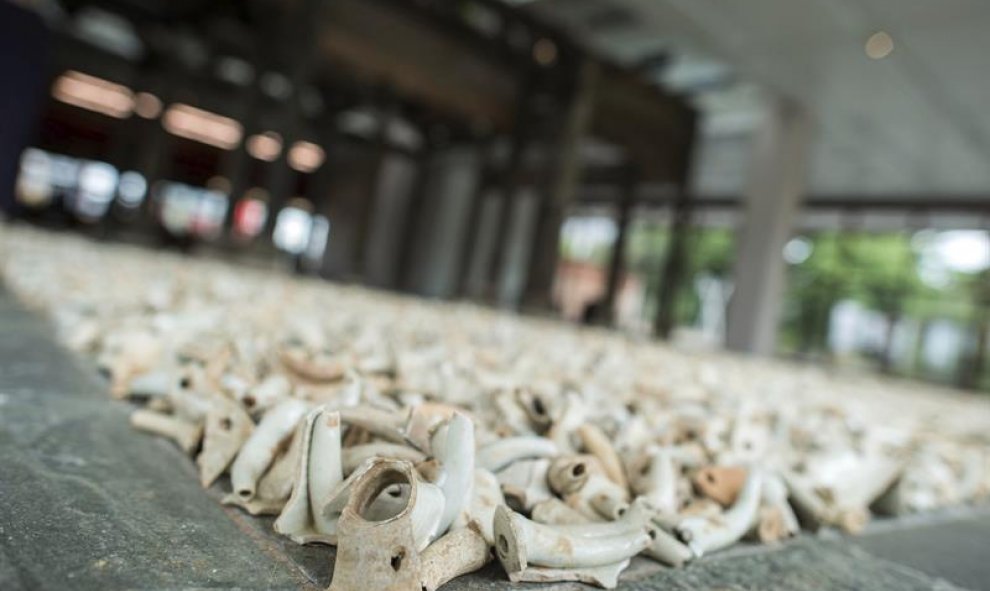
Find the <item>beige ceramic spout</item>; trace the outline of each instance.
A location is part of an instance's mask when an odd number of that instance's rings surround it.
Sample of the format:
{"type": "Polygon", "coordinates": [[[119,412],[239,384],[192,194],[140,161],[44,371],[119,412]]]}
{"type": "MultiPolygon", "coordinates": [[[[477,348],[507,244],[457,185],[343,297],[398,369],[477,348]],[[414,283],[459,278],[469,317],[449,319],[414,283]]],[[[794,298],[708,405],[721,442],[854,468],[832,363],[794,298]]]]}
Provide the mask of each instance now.
{"type": "Polygon", "coordinates": [[[628,489],[628,482],[620,459],[608,438],[598,426],[591,423],[586,423],[576,430],[586,451],[598,458],[607,476],[621,488],[628,489]]]}
{"type": "Polygon", "coordinates": [[[176,417],[148,410],[135,410],[130,417],[130,423],[134,428],[172,439],[185,453],[192,454],[198,446],[203,433],[203,425],[189,422],[176,417]]]}
{"type": "Polygon", "coordinates": [[[424,583],[422,553],[433,539],[442,516],[443,496],[438,487],[421,481],[410,463],[376,458],[354,483],[348,500],[341,513],[338,525],[338,546],[330,591],[359,591],[370,589],[401,591],[422,591],[424,583]],[[408,488],[409,493],[405,503],[395,514],[369,520],[368,512],[374,502],[385,490],[396,485],[408,488]]]}
{"type": "Polygon", "coordinates": [[[203,487],[209,487],[230,465],[254,429],[254,423],[241,406],[217,395],[213,401],[213,405],[206,418],[202,450],[197,458],[200,475],[200,481],[203,487]]]}
{"type": "Polygon", "coordinates": [[[681,520],[677,526],[676,531],[679,538],[688,545],[697,557],[709,552],[727,547],[742,538],[756,520],[760,502],[764,478],[761,470],[750,467],[745,483],[734,504],[722,514],[715,517],[703,516],[693,516],[681,520]]]}

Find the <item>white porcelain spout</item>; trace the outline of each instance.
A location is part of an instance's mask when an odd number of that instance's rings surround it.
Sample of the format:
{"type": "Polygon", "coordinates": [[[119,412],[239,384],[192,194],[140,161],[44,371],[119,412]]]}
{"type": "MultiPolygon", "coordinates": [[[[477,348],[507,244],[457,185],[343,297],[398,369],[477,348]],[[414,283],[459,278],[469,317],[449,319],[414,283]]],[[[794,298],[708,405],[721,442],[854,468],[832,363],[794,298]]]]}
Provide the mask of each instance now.
{"type": "Polygon", "coordinates": [[[451,526],[452,530],[470,527],[475,527],[482,535],[490,546],[494,545],[494,532],[493,528],[494,514],[497,507],[507,504],[495,475],[482,468],[476,468],[474,472],[474,483],[472,487],[470,499],[451,526]]]}
{"type": "Polygon", "coordinates": [[[231,469],[231,482],[234,493],[244,501],[250,501],[255,495],[258,481],[274,460],[281,446],[292,434],[308,409],[308,405],[300,400],[289,399],[272,408],[267,412],[246,442],[235,459],[231,469]]]}
{"type": "Polygon", "coordinates": [[[302,446],[295,473],[293,490],[290,497],[274,525],[275,530],[301,544],[316,542],[333,543],[336,539],[337,520],[324,516],[322,506],[344,479],[341,458],[341,423],[339,414],[324,406],[311,411],[307,416],[303,429],[302,446]]]}
{"type": "Polygon", "coordinates": [[[628,490],[629,486],[620,458],[605,433],[596,425],[592,423],[585,423],[576,430],[587,452],[598,458],[606,475],[621,488],[628,490]]]}
{"type": "Polygon", "coordinates": [[[556,456],[559,452],[556,444],[548,439],[536,436],[523,436],[521,437],[511,437],[498,440],[483,447],[478,450],[476,461],[478,465],[494,472],[501,470],[513,462],[521,459],[547,457],[556,456]]]}
{"type": "Polygon", "coordinates": [[[458,577],[478,570],[487,564],[492,558],[490,544],[473,523],[468,527],[451,531],[433,543],[423,551],[420,562],[420,576],[421,586],[419,591],[435,591],[444,584],[458,577]]]}
{"type": "Polygon", "coordinates": [[[129,385],[129,396],[136,398],[159,398],[164,396],[171,390],[174,380],[173,373],[165,369],[160,369],[147,372],[139,375],[130,380],[129,385]]]}
{"type": "Polygon", "coordinates": [[[757,538],[764,543],[768,543],[795,536],[801,531],[798,519],[788,500],[788,490],[782,478],[777,473],[766,473],[763,486],[761,506],[756,526],[757,538]]]}
{"type": "Polygon", "coordinates": [[[534,505],[531,511],[531,517],[534,522],[551,525],[569,525],[590,523],[596,521],[602,521],[602,519],[595,520],[588,517],[574,509],[556,497],[552,497],[534,505]]]}
{"type": "Polygon", "coordinates": [[[318,349],[314,346],[290,345],[282,347],[279,354],[281,362],[290,371],[304,379],[314,382],[327,382],[340,379],[344,374],[351,361],[347,355],[337,355],[318,349]]]}
{"type": "Polygon", "coordinates": [[[670,450],[661,448],[653,451],[650,457],[646,472],[637,482],[636,492],[644,497],[659,511],[668,515],[676,514],[678,507],[677,485],[679,478],[679,473],[673,455],[670,450]]]}
{"type": "Polygon", "coordinates": [[[631,499],[627,488],[621,487],[605,476],[598,460],[593,455],[562,457],[555,459],[548,474],[548,480],[552,489],[562,496],[567,504],[591,519],[596,519],[599,515],[592,502],[600,503],[603,496],[609,497],[616,502],[627,502],[631,499]]]}
{"type": "Polygon", "coordinates": [[[222,503],[240,507],[252,515],[276,515],[280,514],[289,498],[293,487],[294,474],[302,448],[302,423],[293,431],[289,438],[283,441],[269,467],[257,482],[255,495],[247,499],[235,493],[231,493],[223,497],[222,503]]]}
{"type": "Polygon", "coordinates": [[[424,402],[413,407],[410,413],[409,419],[405,427],[405,436],[407,440],[419,449],[428,453],[435,453],[430,451],[430,439],[434,431],[443,423],[450,420],[453,415],[458,412],[457,408],[450,405],[428,402],[424,402]]]}
{"type": "Polygon", "coordinates": [[[158,435],[166,437],[172,440],[187,454],[191,454],[199,444],[203,433],[203,425],[190,422],[177,417],[149,410],[140,409],[133,412],[130,416],[130,423],[134,428],[158,435]]]}
{"type": "Polygon", "coordinates": [[[272,374],[246,391],[241,399],[242,404],[255,414],[266,411],[272,408],[288,398],[292,391],[292,384],[284,374],[272,374]]]}
{"type": "Polygon", "coordinates": [[[508,573],[518,572],[531,565],[555,568],[577,568],[609,565],[626,559],[642,551],[650,545],[655,529],[643,522],[623,521],[562,526],[550,526],[536,523],[505,507],[499,507],[495,513],[495,547],[500,560],[508,573]]]}
{"type": "Polygon", "coordinates": [[[371,458],[381,457],[405,460],[415,464],[426,459],[426,454],[410,446],[385,442],[372,443],[353,446],[342,450],[342,464],[345,475],[351,473],[360,465],[371,458]]]}
{"type": "Polygon", "coordinates": [[[340,410],[342,420],[345,424],[362,429],[372,435],[393,443],[403,444],[407,443],[404,430],[405,417],[397,413],[383,410],[366,405],[361,405],[350,408],[344,408],[340,410]]]}
{"type": "Polygon", "coordinates": [[[573,453],[577,451],[572,435],[586,420],[588,416],[587,406],[579,394],[573,391],[568,391],[563,394],[563,401],[558,406],[557,412],[552,424],[546,436],[555,442],[563,453],[573,453]]]}
{"type": "Polygon", "coordinates": [[[565,496],[580,491],[585,485],[592,474],[600,474],[602,469],[598,460],[594,456],[586,455],[573,455],[553,458],[548,474],[548,482],[550,486],[558,495],[565,496]]]}
{"type": "Polygon", "coordinates": [[[254,423],[241,406],[217,395],[213,401],[213,405],[206,418],[202,449],[197,459],[201,484],[204,488],[210,486],[222,474],[226,471],[254,429],[254,423]]]}
{"type": "Polygon", "coordinates": [[[497,477],[502,487],[505,496],[512,507],[528,513],[537,503],[553,498],[553,494],[550,490],[547,479],[551,461],[545,458],[540,459],[520,460],[515,462],[498,473],[497,477]]]}
{"type": "Polygon", "coordinates": [[[761,470],[750,466],[745,484],[733,506],[717,517],[693,516],[681,520],[676,528],[677,536],[690,547],[695,556],[700,557],[705,553],[721,549],[733,544],[745,535],[756,519],[759,507],[764,478],[761,470]]]}
{"type": "Polygon", "coordinates": [[[474,423],[463,413],[454,413],[446,424],[436,430],[431,439],[431,446],[434,456],[439,460],[442,471],[438,484],[445,500],[441,518],[438,527],[438,533],[444,533],[469,501],[475,476],[475,450],[474,423]]]}

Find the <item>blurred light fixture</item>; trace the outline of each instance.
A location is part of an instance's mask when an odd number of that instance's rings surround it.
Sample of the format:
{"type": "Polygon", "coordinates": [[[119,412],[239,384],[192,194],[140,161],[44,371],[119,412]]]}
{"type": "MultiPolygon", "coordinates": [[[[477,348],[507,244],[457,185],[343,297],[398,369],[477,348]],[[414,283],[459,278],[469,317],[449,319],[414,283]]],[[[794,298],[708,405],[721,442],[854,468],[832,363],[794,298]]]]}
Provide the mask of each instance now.
{"type": "Polygon", "coordinates": [[[324,101],[322,96],[317,88],[310,86],[306,86],[301,89],[299,98],[300,106],[304,114],[310,117],[317,115],[324,110],[324,101]]]}
{"type": "Polygon", "coordinates": [[[263,230],[267,217],[269,195],[263,188],[255,187],[245,192],[244,197],[238,201],[234,209],[232,222],[234,231],[237,235],[248,238],[252,238],[256,236],[263,230]]]}
{"type": "MultiPolygon", "coordinates": [[[[99,48],[132,61],[136,61],[144,55],[145,48],[133,24],[126,18],[118,14],[90,6],[84,6],[77,11],[70,26],[72,33],[78,38],[99,48]]],[[[36,1],[29,4],[41,4],[36,1]]]]}
{"type": "Polygon", "coordinates": [[[84,221],[91,222],[99,219],[105,214],[114,196],[118,183],[119,176],[116,168],[106,162],[86,162],[79,169],[77,192],[73,208],[78,217],[84,221]]]}
{"type": "Polygon", "coordinates": [[[292,83],[286,75],[276,72],[266,72],[260,77],[259,84],[262,92],[272,98],[278,100],[285,100],[291,96],[293,89],[292,83]]]}
{"type": "Polygon", "coordinates": [[[253,80],[255,75],[255,71],[252,65],[243,59],[231,56],[225,56],[218,59],[215,67],[216,75],[221,79],[229,83],[239,86],[248,86],[253,80]]]}
{"type": "Polygon", "coordinates": [[[894,42],[890,34],[884,31],[878,31],[869,37],[865,46],[865,52],[871,59],[880,60],[890,55],[894,48],[894,42]]]}
{"type": "Polygon", "coordinates": [[[229,150],[237,146],[242,136],[242,126],[235,120],[185,104],[179,103],[170,106],[163,116],[163,127],[170,133],[174,135],[220,148],[229,150]]]}
{"type": "Polygon", "coordinates": [[[325,159],[325,152],[321,147],[313,143],[305,141],[297,141],[292,146],[288,154],[288,161],[290,166],[295,170],[306,173],[311,173],[320,167],[325,159]]]}
{"type": "Polygon", "coordinates": [[[69,70],[62,74],[55,82],[51,93],[55,99],[65,103],[113,117],[123,119],[129,117],[135,105],[133,92],[127,87],[110,81],[73,70],[69,70]]]}
{"type": "Polygon", "coordinates": [[[201,192],[193,222],[193,231],[196,235],[209,240],[217,239],[222,232],[223,224],[228,206],[228,200],[226,194],[213,190],[205,190],[201,192]]]}
{"type": "Polygon", "coordinates": [[[134,208],[140,205],[144,200],[147,190],[147,182],[145,178],[141,173],[134,171],[126,171],[120,175],[119,183],[117,188],[118,200],[124,206],[130,208],[134,208]]]}
{"type": "Polygon", "coordinates": [[[544,38],[540,38],[534,45],[532,51],[533,58],[540,66],[548,66],[552,65],[557,61],[558,51],[556,44],[551,40],[544,38]]]}
{"type": "Polygon", "coordinates": [[[37,208],[46,206],[51,203],[54,196],[53,175],[52,171],[53,165],[52,158],[44,151],[33,148],[28,148],[23,153],[21,157],[19,174],[16,183],[17,201],[29,207],[37,208]]]}
{"type": "Polygon", "coordinates": [[[154,94],[147,92],[138,92],[135,97],[135,103],[134,112],[139,116],[146,119],[152,119],[156,118],[161,114],[163,107],[162,101],[154,94]]]}
{"type": "Polygon", "coordinates": [[[307,269],[312,270],[318,270],[322,261],[328,241],[330,232],[330,222],[325,216],[317,215],[312,218],[310,234],[308,243],[303,254],[304,263],[307,269]]]}
{"type": "Polygon", "coordinates": [[[272,131],[268,131],[263,133],[254,135],[248,138],[246,146],[248,152],[252,157],[269,162],[274,161],[281,153],[283,144],[282,135],[272,131]]]}
{"type": "Polygon", "coordinates": [[[344,132],[366,138],[371,138],[377,133],[379,126],[379,121],[375,114],[368,109],[364,108],[355,108],[340,113],[336,118],[335,122],[338,128],[344,132]]]}
{"type": "Polygon", "coordinates": [[[276,247],[292,254],[300,254],[308,247],[312,227],[312,217],[309,211],[309,204],[304,200],[297,198],[290,201],[278,214],[272,238],[276,247]]]}

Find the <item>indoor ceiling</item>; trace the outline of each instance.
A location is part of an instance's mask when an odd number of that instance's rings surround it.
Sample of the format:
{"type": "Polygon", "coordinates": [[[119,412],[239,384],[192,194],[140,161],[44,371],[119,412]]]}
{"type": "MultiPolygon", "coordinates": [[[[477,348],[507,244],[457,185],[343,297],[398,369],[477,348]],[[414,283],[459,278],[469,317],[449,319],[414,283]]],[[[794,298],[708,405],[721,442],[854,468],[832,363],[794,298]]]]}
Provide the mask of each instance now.
{"type": "Polygon", "coordinates": [[[990,195],[990,2],[975,0],[687,0],[515,0],[513,4],[564,27],[580,41],[621,63],[637,66],[658,82],[690,94],[707,116],[696,188],[703,195],[737,195],[745,183],[748,141],[766,94],[783,94],[807,106],[815,127],[808,193],[820,196],[880,196],[924,198],[990,195]],[[884,59],[872,59],[863,51],[868,37],[882,29],[894,39],[894,51],[884,59]]]}

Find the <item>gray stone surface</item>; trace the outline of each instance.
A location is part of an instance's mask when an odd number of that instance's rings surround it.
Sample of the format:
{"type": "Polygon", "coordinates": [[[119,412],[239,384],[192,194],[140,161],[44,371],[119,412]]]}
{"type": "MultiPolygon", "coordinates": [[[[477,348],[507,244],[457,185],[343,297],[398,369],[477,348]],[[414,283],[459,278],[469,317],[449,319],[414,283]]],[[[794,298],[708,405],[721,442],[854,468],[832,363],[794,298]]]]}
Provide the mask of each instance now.
{"type": "Polygon", "coordinates": [[[53,343],[43,323],[27,315],[6,297],[0,296],[0,589],[87,589],[220,587],[225,588],[297,588],[309,582],[302,571],[267,537],[259,537],[249,519],[222,508],[199,489],[193,464],[169,443],[135,433],[128,424],[129,405],[109,400],[96,374],[53,343]]]}
{"type": "Polygon", "coordinates": [[[984,511],[976,513],[965,511],[953,516],[937,519],[913,519],[907,523],[880,524],[866,535],[852,540],[857,545],[876,557],[904,564],[933,577],[945,579],[957,585],[975,590],[990,591],[990,516],[984,511]]]}
{"type": "MultiPolygon", "coordinates": [[[[254,518],[218,504],[225,482],[208,491],[200,490],[193,462],[167,442],[133,431],[126,422],[130,406],[107,398],[106,387],[91,366],[54,344],[48,326],[0,290],[0,589],[168,589],[213,588],[267,589],[326,588],[331,577],[332,550],[324,547],[300,547],[272,532],[270,518],[254,518]]],[[[966,514],[947,520],[881,528],[854,542],[833,535],[830,540],[807,537],[777,548],[741,547],[707,558],[682,570],[666,570],[647,560],[637,560],[623,576],[622,590],[759,590],[886,589],[901,591],[990,587],[990,515],[970,519],[966,514]]],[[[450,583],[444,590],[494,589],[588,589],[580,585],[509,585],[497,564],[450,583]]]]}

